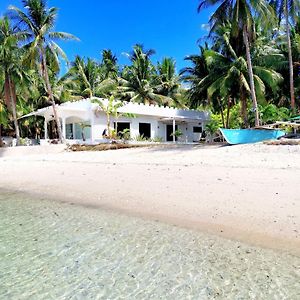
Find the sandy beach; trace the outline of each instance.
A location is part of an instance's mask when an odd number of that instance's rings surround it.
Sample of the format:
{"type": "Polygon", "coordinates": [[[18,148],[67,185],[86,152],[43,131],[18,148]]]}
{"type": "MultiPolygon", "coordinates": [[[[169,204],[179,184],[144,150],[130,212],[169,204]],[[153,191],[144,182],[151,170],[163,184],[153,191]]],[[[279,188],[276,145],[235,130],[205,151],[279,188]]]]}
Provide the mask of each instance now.
{"type": "Polygon", "coordinates": [[[300,256],[300,146],[269,146],[260,144],[229,147],[209,146],[169,146],[106,151],[100,152],[66,152],[62,145],[43,147],[20,147],[16,149],[0,149],[0,188],[24,192],[44,198],[59,200],[120,211],[128,214],[161,221],[180,226],[197,229],[203,232],[216,234],[226,238],[242,241],[250,244],[279,250],[300,256]]]}

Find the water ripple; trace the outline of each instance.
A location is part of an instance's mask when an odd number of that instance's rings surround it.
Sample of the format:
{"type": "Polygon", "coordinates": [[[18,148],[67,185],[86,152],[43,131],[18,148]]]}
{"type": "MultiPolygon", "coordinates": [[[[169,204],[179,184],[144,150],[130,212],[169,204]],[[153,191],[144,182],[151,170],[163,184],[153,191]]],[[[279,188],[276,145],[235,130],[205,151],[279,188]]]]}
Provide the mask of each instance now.
{"type": "Polygon", "coordinates": [[[53,202],[45,200],[39,201],[14,193],[1,193],[0,198],[0,299],[191,299],[300,299],[300,259],[290,255],[253,247],[243,244],[156,222],[152,222],[94,209],[53,202]]]}

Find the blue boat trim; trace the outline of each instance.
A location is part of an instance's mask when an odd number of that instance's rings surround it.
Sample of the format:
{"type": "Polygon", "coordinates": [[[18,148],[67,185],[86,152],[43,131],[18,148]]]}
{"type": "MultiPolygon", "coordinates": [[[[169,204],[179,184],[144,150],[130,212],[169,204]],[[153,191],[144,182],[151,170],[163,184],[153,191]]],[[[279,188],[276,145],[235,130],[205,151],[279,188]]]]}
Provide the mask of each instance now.
{"type": "Polygon", "coordinates": [[[225,139],[228,143],[233,145],[236,144],[241,144],[254,143],[263,141],[268,140],[277,139],[280,137],[285,135],[285,132],[281,130],[277,130],[257,129],[228,129],[220,128],[220,130],[225,139]]]}

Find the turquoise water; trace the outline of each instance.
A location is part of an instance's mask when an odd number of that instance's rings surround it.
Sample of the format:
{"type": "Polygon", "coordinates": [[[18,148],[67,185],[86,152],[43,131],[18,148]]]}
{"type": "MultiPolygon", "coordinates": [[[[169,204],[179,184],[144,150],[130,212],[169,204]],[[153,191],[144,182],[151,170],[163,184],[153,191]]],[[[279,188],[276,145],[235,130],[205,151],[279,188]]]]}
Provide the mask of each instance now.
{"type": "Polygon", "coordinates": [[[1,192],[0,197],[0,299],[300,299],[300,258],[268,250],[256,248],[243,244],[160,223],[84,207],[63,203],[32,199],[28,196],[15,193],[1,192]]]}

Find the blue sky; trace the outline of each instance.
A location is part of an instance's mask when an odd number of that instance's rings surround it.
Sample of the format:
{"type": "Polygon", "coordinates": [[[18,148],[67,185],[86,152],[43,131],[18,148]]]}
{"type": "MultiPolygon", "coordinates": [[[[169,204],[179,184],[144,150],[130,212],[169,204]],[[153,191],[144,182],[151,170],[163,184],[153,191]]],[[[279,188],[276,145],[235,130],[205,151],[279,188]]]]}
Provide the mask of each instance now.
{"type": "MultiPolygon", "coordinates": [[[[208,23],[208,17],[211,11],[206,10],[198,15],[197,10],[198,0],[154,0],[150,1],[132,0],[127,1],[119,0],[48,0],[48,6],[55,6],[60,8],[59,15],[57,22],[56,30],[69,32],[80,38],[80,42],[74,42],[60,43],[68,56],[69,60],[72,60],[76,54],[87,57],[91,57],[96,59],[100,59],[100,53],[102,49],[111,49],[117,56],[121,65],[129,63],[127,57],[122,53],[129,52],[134,44],[139,43],[143,43],[146,49],[150,48],[155,49],[156,53],[152,60],[155,62],[166,56],[175,58],[177,63],[177,70],[179,70],[188,64],[183,60],[186,55],[198,53],[197,40],[207,34],[204,24],[208,23]]],[[[0,7],[0,14],[3,15],[10,4],[21,7],[21,0],[1,0],[0,7]]]]}

